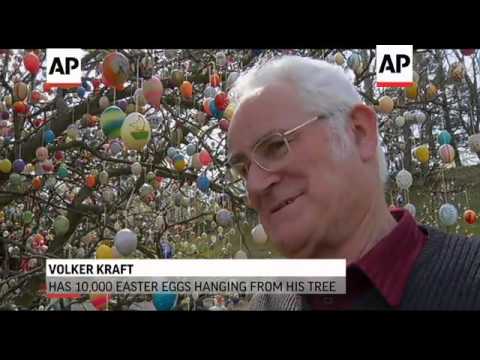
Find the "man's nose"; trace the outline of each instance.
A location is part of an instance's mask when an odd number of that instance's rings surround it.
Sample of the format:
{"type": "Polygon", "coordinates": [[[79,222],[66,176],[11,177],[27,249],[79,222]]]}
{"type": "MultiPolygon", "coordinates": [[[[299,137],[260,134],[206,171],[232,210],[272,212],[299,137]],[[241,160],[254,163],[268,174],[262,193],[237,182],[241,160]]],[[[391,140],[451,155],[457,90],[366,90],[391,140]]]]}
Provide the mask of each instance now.
{"type": "Polygon", "coordinates": [[[274,184],[278,182],[280,178],[277,173],[268,171],[262,168],[254,162],[252,162],[249,169],[247,179],[247,189],[249,196],[250,204],[255,210],[258,206],[258,197],[262,194],[269,190],[274,184]]]}

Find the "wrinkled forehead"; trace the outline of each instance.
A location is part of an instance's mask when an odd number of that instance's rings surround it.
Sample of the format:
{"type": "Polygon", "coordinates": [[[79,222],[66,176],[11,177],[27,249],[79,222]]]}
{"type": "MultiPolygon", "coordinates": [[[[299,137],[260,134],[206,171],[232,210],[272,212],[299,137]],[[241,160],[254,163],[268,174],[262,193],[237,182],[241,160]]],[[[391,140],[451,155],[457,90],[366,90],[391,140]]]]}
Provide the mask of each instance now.
{"type": "Polygon", "coordinates": [[[237,108],[235,115],[229,128],[227,144],[229,154],[240,152],[245,152],[253,146],[257,140],[272,132],[287,130],[299,124],[306,116],[305,109],[298,93],[292,85],[284,82],[278,82],[262,88],[255,89],[249,96],[245,97],[237,108]]]}

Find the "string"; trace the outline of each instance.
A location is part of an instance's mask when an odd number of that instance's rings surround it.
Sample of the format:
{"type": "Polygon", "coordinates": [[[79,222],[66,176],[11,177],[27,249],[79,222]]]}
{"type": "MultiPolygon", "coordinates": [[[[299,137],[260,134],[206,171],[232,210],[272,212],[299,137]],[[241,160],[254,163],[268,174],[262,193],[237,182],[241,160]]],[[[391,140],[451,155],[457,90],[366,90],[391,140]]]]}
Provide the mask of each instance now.
{"type": "Polygon", "coordinates": [[[446,203],[448,199],[447,198],[447,192],[445,178],[444,173],[444,169],[443,166],[441,170],[442,176],[443,187],[444,195],[444,200],[446,203]]]}
{"type": "Polygon", "coordinates": [[[211,83],[212,78],[211,71],[211,67],[209,64],[208,68],[209,78],[209,84],[210,82],[209,86],[211,83]]]}
{"type": "Polygon", "coordinates": [[[465,190],[466,201],[467,205],[467,209],[470,209],[469,203],[468,192],[469,191],[465,190]]]}
{"type": "MultiPolygon", "coordinates": [[[[139,87],[139,58],[137,58],[137,63],[136,76],[137,90],[139,87]]],[[[138,105],[139,101],[137,96],[133,95],[135,96],[136,110],[137,113],[138,111],[138,105]]]]}
{"type": "Polygon", "coordinates": [[[113,105],[115,105],[116,99],[116,87],[114,87],[113,90],[113,105]]]}
{"type": "Polygon", "coordinates": [[[238,238],[238,243],[239,251],[242,250],[242,234],[240,234],[240,236],[238,238]]]}

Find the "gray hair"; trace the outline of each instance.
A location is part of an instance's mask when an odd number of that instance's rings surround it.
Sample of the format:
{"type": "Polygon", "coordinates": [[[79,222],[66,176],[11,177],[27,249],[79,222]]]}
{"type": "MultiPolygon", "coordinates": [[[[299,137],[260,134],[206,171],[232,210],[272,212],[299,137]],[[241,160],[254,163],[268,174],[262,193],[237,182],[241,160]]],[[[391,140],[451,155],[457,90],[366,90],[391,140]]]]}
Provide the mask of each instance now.
{"type": "MultiPolygon", "coordinates": [[[[247,98],[254,94],[258,90],[275,81],[281,81],[293,84],[297,89],[307,112],[318,113],[337,113],[339,109],[349,109],[362,102],[360,95],[341,67],[333,65],[325,61],[304,57],[287,55],[267,61],[260,61],[250,69],[239,76],[235,82],[230,92],[230,99],[238,106],[247,98]]],[[[333,116],[328,120],[332,128],[341,136],[337,137],[343,149],[347,146],[345,133],[346,117],[342,116],[333,116]]],[[[379,140],[377,146],[377,153],[380,181],[385,184],[387,177],[387,168],[386,159],[379,140]]]]}

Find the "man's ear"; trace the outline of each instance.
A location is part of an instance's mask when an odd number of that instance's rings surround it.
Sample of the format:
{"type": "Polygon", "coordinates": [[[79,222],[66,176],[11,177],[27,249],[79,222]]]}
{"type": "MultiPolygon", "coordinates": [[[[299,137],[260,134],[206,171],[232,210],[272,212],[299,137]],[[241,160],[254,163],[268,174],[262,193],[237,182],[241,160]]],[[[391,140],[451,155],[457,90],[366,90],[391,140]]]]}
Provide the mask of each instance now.
{"type": "Polygon", "coordinates": [[[378,140],[378,130],[377,117],[375,111],[371,108],[363,104],[358,104],[351,110],[351,128],[353,132],[354,140],[358,150],[360,157],[363,161],[368,161],[376,156],[376,152],[378,140]]]}

